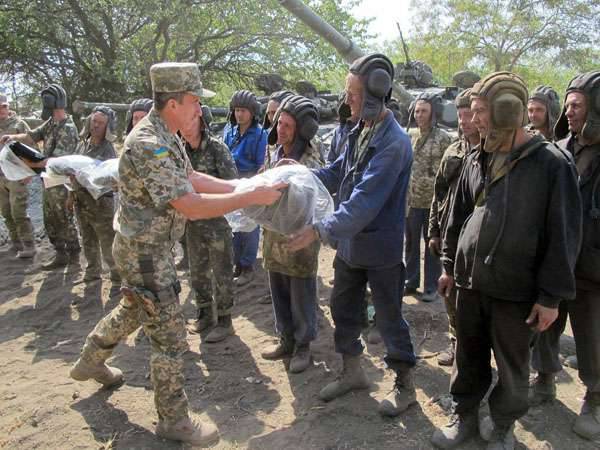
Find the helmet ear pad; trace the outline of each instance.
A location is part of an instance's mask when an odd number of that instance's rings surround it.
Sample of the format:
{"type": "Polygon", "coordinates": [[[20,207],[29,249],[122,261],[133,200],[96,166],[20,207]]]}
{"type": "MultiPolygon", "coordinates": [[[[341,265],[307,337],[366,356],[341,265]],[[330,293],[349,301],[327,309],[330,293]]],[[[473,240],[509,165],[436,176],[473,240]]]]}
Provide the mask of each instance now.
{"type": "Polygon", "coordinates": [[[527,117],[526,111],[522,101],[518,96],[510,92],[502,92],[494,98],[494,100],[491,105],[492,109],[492,120],[495,128],[504,129],[515,129],[523,126],[524,117],[527,117]]]}
{"type": "Polygon", "coordinates": [[[380,68],[372,70],[367,76],[366,81],[366,88],[369,93],[374,96],[379,98],[383,98],[387,97],[390,92],[392,85],[392,81],[390,76],[388,72],[380,68]]]}

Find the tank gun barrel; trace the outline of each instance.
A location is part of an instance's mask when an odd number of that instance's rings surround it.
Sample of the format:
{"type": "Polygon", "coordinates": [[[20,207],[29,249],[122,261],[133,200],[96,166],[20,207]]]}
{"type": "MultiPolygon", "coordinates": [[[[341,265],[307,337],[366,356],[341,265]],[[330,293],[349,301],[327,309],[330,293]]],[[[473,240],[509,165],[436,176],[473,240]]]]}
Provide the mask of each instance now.
{"type": "MultiPolygon", "coordinates": [[[[73,111],[78,114],[82,114],[92,109],[97,106],[104,106],[109,107],[114,110],[118,112],[127,112],[130,107],[130,103],[117,103],[95,102],[86,102],[88,101],[75,100],[73,103],[73,111]]],[[[210,107],[213,116],[227,116],[229,112],[229,108],[221,107],[210,107]]]]}
{"type": "Polygon", "coordinates": [[[410,59],[407,45],[403,37],[403,34],[399,23],[397,21],[396,24],[398,29],[406,60],[406,64],[409,65],[410,63],[410,59]]]}
{"type": "MultiPolygon", "coordinates": [[[[367,54],[364,50],[359,47],[351,40],[343,35],[330,24],[324,20],[300,0],[279,0],[279,4],[300,20],[322,38],[335,48],[342,57],[346,63],[351,64],[356,59],[367,54]]],[[[394,82],[392,86],[393,91],[398,100],[404,103],[409,103],[413,100],[413,96],[398,83],[394,82]]]]}

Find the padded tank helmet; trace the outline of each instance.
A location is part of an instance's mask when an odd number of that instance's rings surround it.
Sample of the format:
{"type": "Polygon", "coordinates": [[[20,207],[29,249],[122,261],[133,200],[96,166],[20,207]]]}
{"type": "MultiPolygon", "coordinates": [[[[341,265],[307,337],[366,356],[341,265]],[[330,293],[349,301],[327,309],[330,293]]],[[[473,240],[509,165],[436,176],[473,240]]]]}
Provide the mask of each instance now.
{"type": "Polygon", "coordinates": [[[315,136],[318,130],[319,124],[319,113],[315,104],[310,99],[296,94],[285,99],[278,109],[274,119],[274,125],[271,129],[268,136],[268,141],[269,145],[276,145],[278,137],[276,126],[280,116],[284,112],[289,114],[296,120],[296,136],[293,149],[291,154],[300,154],[306,146],[315,136]]]}
{"type": "Polygon", "coordinates": [[[141,98],[135,100],[131,103],[126,115],[126,134],[129,134],[133,127],[133,113],[139,111],[144,111],[147,113],[150,111],[153,105],[153,101],[148,98],[141,98]]]}
{"type": "Polygon", "coordinates": [[[550,131],[552,134],[560,113],[560,103],[558,94],[552,87],[541,85],[536,87],[530,96],[528,101],[537,101],[545,105],[546,109],[546,120],[550,131]]]}
{"type": "Polygon", "coordinates": [[[392,63],[384,54],[374,53],[357,58],[351,65],[349,69],[350,73],[361,76],[364,80],[363,102],[361,106],[360,118],[369,121],[377,119],[385,107],[385,102],[391,98],[392,84],[394,76],[394,68],[392,63]]]}
{"type": "Polygon", "coordinates": [[[117,136],[116,132],[117,128],[117,119],[116,112],[111,108],[107,106],[103,105],[99,105],[94,107],[91,113],[85,118],[82,129],[79,136],[83,139],[86,139],[90,136],[91,120],[93,114],[99,112],[105,115],[108,119],[104,137],[107,141],[112,142],[116,141],[117,136]]]}
{"type": "Polygon", "coordinates": [[[67,105],[67,95],[65,90],[57,84],[51,84],[40,92],[42,100],[42,113],[41,115],[43,120],[48,120],[52,116],[52,112],[56,109],[65,109],[67,105]]]}
{"type": "Polygon", "coordinates": [[[443,108],[442,97],[438,94],[430,92],[421,92],[415,99],[411,104],[409,108],[409,122],[408,129],[416,125],[415,118],[414,113],[415,115],[416,103],[419,101],[423,101],[429,103],[431,106],[431,125],[436,126],[440,117],[441,117],[443,108]]]}
{"type": "Polygon", "coordinates": [[[235,108],[244,108],[249,110],[253,117],[253,121],[258,121],[258,117],[260,112],[260,105],[255,94],[247,90],[239,90],[234,93],[230,101],[230,111],[228,116],[228,120],[231,124],[233,126],[237,125],[237,121],[235,117],[235,108]]]}
{"type": "MultiPolygon", "coordinates": [[[[272,93],[269,97],[269,101],[275,101],[280,106],[286,98],[295,95],[292,91],[286,90],[277,91],[272,93]]],[[[267,130],[271,128],[272,124],[268,117],[268,113],[267,115],[266,112],[263,121],[263,129],[267,130]]]]}

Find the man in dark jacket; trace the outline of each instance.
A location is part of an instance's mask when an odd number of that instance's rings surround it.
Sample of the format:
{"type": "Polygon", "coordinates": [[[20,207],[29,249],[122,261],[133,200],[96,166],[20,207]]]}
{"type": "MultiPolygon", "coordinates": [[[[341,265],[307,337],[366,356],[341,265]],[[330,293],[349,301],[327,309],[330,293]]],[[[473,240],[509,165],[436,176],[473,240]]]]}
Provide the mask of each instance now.
{"type": "Polygon", "coordinates": [[[474,122],[482,139],[479,149],[468,157],[461,175],[447,225],[442,254],[444,273],[440,279],[440,291],[445,294],[456,283],[458,289],[456,322],[457,334],[456,358],[450,388],[454,403],[454,416],[448,425],[435,431],[432,443],[441,448],[453,448],[476,433],[478,426],[477,414],[479,404],[490,387],[492,376],[490,349],[494,352],[499,379],[488,400],[495,427],[487,449],[514,449],[513,423],[526,413],[531,339],[534,332],[546,330],[557,317],[559,302],[575,297],[574,268],[581,237],[581,209],[575,168],[567,154],[537,135],[533,136],[526,131],[528,93],[522,78],[507,72],[496,72],[484,78],[472,88],[471,107],[474,122]]]}
{"type": "Polygon", "coordinates": [[[417,400],[412,376],[415,358],[408,325],[402,315],[402,299],[405,272],[403,262],[403,246],[406,199],[412,159],[410,139],[397,123],[391,111],[383,105],[390,93],[394,69],[388,58],[380,54],[371,54],[358,59],[352,65],[346,80],[347,103],[362,121],[350,134],[343,157],[315,173],[330,191],[339,194],[339,205],[334,214],[292,236],[289,246],[297,250],[305,247],[318,239],[337,248],[334,264],[334,285],[330,301],[335,330],[334,338],[336,351],[342,354],[344,367],[340,378],[324,387],[319,394],[322,400],[329,401],[355,389],[366,389],[370,384],[360,365],[360,356],[363,350],[360,338],[366,304],[365,289],[368,282],[372,291],[372,300],[377,316],[376,323],[387,349],[385,359],[386,365],[397,373],[393,391],[380,403],[379,413],[389,416],[398,415],[417,400]]]}
{"type": "Polygon", "coordinates": [[[555,129],[558,145],[568,151],[574,158],[579,176],[579,188],[583,209],[583,223],[582,244],[575,271],[577,290],[575,300],[561,303],[558,319],[548,330],[540,335],[534,351],[533,366],[539,372],[533,386],[534,399],[542,400],[555,398],[556,392],[554,377],[561,367],[558,357],[560,336],[564,330],[569,315],[576,345],[579,375],[587,390],[582,410],[575,422],[573,429],[580,436],[592,440],[600,438],[600,329],[598,325],[600,321],[600,128],[597,124],[600,114],[600,72],[596,71],[577,76],[571,81],[567,90],[563,111],[555,129]]]}
{"type": "Polygon", "coordinates": [[[557,92],[549,86],[542,85],[535,88],[528,101],[527,107],[529,123],[528,128],[533,131],[537,131],[548,140],[552,141],[555,139],[554,132],[554,127],[558,119],[560,112],[560,104],[557,92]]]}

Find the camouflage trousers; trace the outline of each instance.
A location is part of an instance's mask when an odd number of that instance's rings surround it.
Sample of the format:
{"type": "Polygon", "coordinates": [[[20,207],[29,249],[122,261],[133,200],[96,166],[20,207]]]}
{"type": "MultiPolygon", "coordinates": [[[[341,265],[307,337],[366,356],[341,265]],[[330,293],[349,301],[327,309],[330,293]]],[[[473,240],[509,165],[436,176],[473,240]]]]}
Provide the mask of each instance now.
{"type": "Polygon", "coordinates": [[[52,244],[57,251],[76,251],[80,249],[77,230],[75,224],[73,213],[67,210],[65,205],[69,194],[65,186],[58,186],[44,190],[43,203],[43,212],[45,229],[49,239],[52,244]]]}
{"type": "Polygon", "coordinates": [[[232,234],[231,229],[224,218],[206,220],[188,221],[186,228],[186,242],[190,271],[191,285],[193,289],[198,309],[203,308],[212,308],[213,298],[216,303],[218,316],[230,315],[233,307],[233,263],[232,234]]]}
{"type": "Polygon", "coordinates": [[[188,349],[185,324],[176,288],[177,284],[175,264],[168,245],[150,247],[128,242],[117,233],[113,245],[113,255],[124,285],[145,292],[149,292],[155,299],[154,310],[151,314],[139,303],[124,297],[116,308],[101,320],[87,338],[81,354],[82,359],[93,364],[101,363],[110,357],[117,344],[124,339],[141,325],[151,344],[151,379],[153,384],[155,405],[160,419],[170,424],[188,416],[188,400],[184,389],[183,356],[188,349]]]}
{"type": "Polygon", "coordinates": [[[3,216],[12,242],[21,242],[25,244],[32,244],[34,240],[32,224],[27,214],[28,189],[27,184],[19,181],[10,181],[0,174],[0,209],[3,216]]]}
{"type": "Polygon", "coordinates": [[[81,190],[76,192],[75,197],[75,210],[80,229],[83,247],[84,255],[87,261],[86,273],[93,273],[99,275],[102,271],[102,259],[110,269],[111,280],[116,281],[120,279],[112,254],[112,247],[115,233],[113,229],[114,203],[112,196],[103,196],[96,200],[86,191],[81,190]]]}

